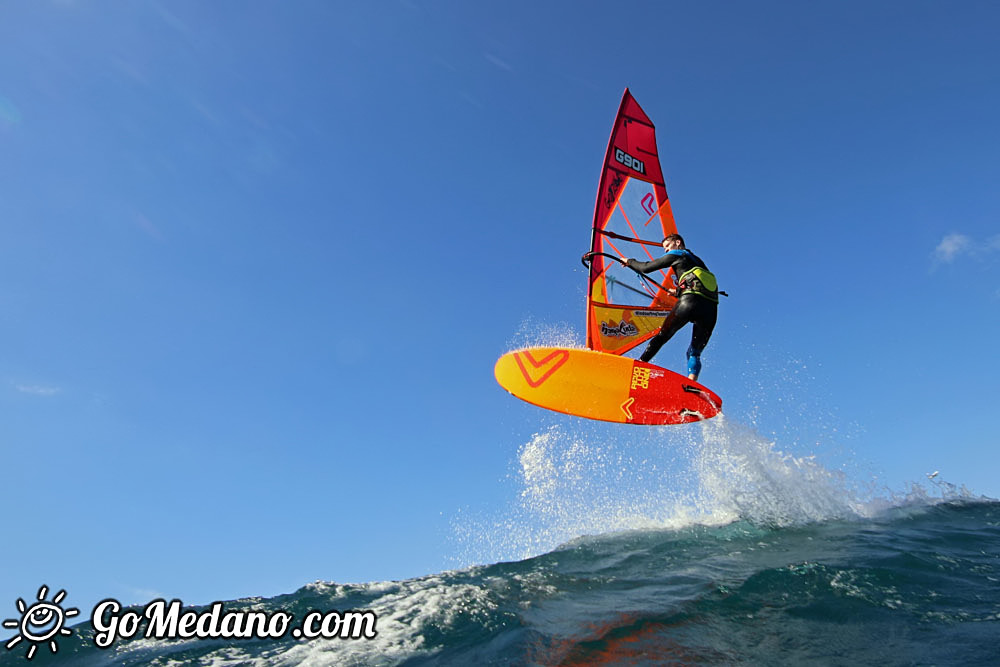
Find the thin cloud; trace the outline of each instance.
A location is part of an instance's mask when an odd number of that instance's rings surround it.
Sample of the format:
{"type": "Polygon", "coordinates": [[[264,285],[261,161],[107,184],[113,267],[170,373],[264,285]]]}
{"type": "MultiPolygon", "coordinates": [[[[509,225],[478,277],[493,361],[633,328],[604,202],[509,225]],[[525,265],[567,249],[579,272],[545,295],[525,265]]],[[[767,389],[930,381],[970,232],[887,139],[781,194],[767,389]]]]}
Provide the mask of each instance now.
{"type": "Polygon", "coordinates": [[[1000,251],[1000,234],[996,234],[984,240],[980,240],[961,233],[951,233],[944,237],[935,249],[933,254],[936,261],[942,263],[947,263],[964,256],[969,256],[982,259],[991,254],[1000,251]]]}
{"type": "Polygon", "coordinates": [[[62,389],[57,387],[42,385],[33,385],[15,384],[15,389],[21,393],[35,396],[46,397],[50,397],[60,393],[62,389]]]}
{"type": "Polygon", "coordinates": [[[463,100],[469,104],[476,107],[482,109],[485,105],[476,98],[470,94],[462,92],[460,95],[463,100]]]}
{"type": "MultiPolygon", "coordinates": [[[[961,233],[948,233],[938,244],[932,253],[931,272],[958,261],[962,261],[966,264],[974,264],[982,268],[996,265],[996,261],[1000,254],[1000,234],[995,234],[984,240],[977,239],[961,233]]],[[[994,297],[1000,297],[999,289],[994,297]]]]}
{"type": "Polygon", "coordinates": [[[509,71],[513,71],[513,67],[506,62],[495,56],[489,53],[485,53],[484,55],[487,60],[496,66],[504,70],[509,71]]]}
{"type": "Polygon", "coordinates": [[[934,250],[934,259],[936,263],[949,263],[953,261],[962,254],[968,252],[972,246],[972,241],[968,236],[956,233],[952,233],[945,236],[934,250]]]}
{"type": "Polygon", "coordinates": [[[135,225],[150,237],[157,241],[164,241],[163,235],[157,226],[144,215],[138,212],[135,216],[135,225]]]}
{"type": "Polygon", "coordinates": [[[457,72],[458,68],[451,62],[444,59],[438,56],[436,56],[432,59],[432,63],[450,71],[451,72],[457,72]]]}
{"type": "Polygon", "coordinates": [[[21,115],[18,109],[11,100],[0,95],[0,128],[7,127],[13,127],[21,123],[21,115]]]}
{"type": "Polygon", "coordinates": [[[151,6],[159,14],[161,19],[168,25],[182,34],[186,37],[192,37],[193,32],[189,25],[183,21],[176,15],[167,10],[162,3],[157,2],[153,2],[151,6]]]}

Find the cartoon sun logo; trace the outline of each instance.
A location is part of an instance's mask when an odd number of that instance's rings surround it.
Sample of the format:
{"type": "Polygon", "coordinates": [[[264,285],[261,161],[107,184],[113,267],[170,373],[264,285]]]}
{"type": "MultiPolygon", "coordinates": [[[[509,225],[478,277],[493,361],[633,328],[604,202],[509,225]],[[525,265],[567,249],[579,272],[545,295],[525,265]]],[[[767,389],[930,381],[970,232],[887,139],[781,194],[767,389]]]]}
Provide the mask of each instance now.
{"type": "Polygon", "coordinates": [[[78,608],[71,608],[64,611],[59,604],[66,595],[65,590],[60,590],[49,603],[46,599],[48,587],[44,585],[39,588],[36,602],[29,606],[20,597],[16,602],[17,609],[22,614],[20,619],[5,619],[1,625],[5,628],[18,628],[20,632],[4,645],[10,651],[23,640],[31,644],[26,653],[27,660],[32,660],[39,645],[48,642],[51,652],[56,653],[58,648],[56,639],[58,635],[69,636],[73,632],[63,627],[66,618],[79,614],[78,608]]]}

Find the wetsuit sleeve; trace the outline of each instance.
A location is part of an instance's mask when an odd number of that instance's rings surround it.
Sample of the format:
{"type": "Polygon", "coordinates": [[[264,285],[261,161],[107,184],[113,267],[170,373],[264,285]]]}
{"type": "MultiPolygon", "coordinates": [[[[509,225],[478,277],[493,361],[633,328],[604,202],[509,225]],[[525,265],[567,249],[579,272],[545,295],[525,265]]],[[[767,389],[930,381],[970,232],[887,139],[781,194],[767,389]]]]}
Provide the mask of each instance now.
{"type": "Polygon", "coordinates": [[[628,259],[628,266],[643,273],[649,273],[655,271],[672,267],[675,261],[680,258],[676,255],[667,254],[661,257],[648,262],[644,262],[633,259],[628,259]]]}

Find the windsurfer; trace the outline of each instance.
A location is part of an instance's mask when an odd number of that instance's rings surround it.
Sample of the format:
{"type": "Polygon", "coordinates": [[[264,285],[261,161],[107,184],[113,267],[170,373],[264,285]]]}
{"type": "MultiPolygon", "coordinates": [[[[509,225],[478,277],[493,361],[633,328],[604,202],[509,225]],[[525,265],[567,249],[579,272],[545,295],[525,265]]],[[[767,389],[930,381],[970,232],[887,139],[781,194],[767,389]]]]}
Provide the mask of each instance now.
{"type": "Polygon", "coordinates": [[[645,262],[630,258],[623,262],[630,268],[643,273],[672,268],[678,281],[678,287],[672,292],[679,298],[674,308],[666,318],[660,330],[649,342],[639,360],[649,362],[665,343],[669,340],[687,323],[693,324],[691,343],[687,351],[689,379],[696,381],[702,367],[700,356],[708,343],[716,323],[719,294],[715,277],[701,259],[686,249],[683,238],[678,234],[672,234],[663,239],[662,244],[666,254],[661,258],[645,262]]]}

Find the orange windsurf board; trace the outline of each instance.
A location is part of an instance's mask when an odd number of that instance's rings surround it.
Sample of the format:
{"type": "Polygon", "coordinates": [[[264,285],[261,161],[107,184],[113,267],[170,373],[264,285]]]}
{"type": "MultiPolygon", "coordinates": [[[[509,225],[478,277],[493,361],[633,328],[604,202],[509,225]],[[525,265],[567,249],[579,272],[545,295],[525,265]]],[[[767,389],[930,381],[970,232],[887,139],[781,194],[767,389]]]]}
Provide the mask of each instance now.
{"type": "Polygon", "coordinates": [[[722,401],[715,393],[698,383],[666,369],[626,357],[577,348],[535,347],[508,352],[495,363],[495,377],[501,386],[516,397],[543,408],[581,417],[612,422],[651,425],[680,424],[711,418],[720,412],[722,401]]]}

